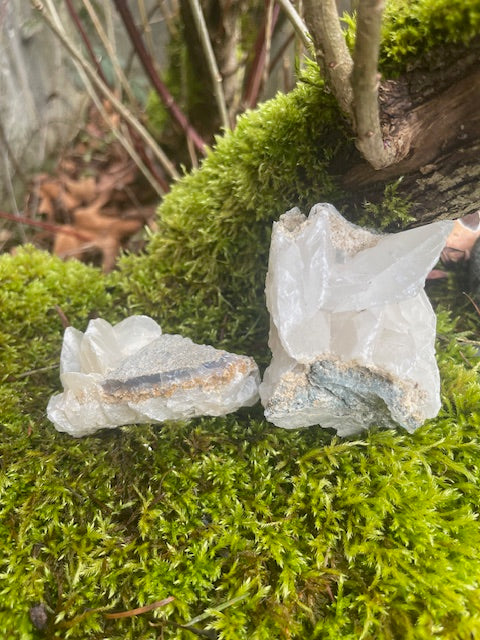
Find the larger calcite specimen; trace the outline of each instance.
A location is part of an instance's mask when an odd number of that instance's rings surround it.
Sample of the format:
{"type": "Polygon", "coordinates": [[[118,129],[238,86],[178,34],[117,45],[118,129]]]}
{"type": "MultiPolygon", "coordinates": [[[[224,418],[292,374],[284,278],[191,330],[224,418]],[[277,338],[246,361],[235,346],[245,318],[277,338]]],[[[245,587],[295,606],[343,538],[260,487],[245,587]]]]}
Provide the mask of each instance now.
{"type": "Polygon", "coordinates": [[[412,432],[427,419],[437,414],[440,406],[439,377],[434,348],[436,317],[424,290],[426,276],[437,260],[452,226],[451,222],[439,222],[395,234],[378,234],[349,223],[330,204],[316,204],[307,218],[296,208],[283,215],[273,228],[266,286],[267,305],[271,315],[270,346],[273,357],[260,388],[266,419],[281,427],[294,428],[319,424],[326,428],[334,428],[340,436],[350,435],[372,425],[389,426],[399,424],[412,432]]]}
{"type": "Polygon", "coordinates": [[[179,335],[162,334],[160,326],[152,319],[145,316],[133,316],[113,326],[101,319],[90,321],[85,334],[73,328],[66,329],[61,356],[61,380],[65,391],[50,398],[47,410],[48,417],[58,429],[78,438],[93,433],[102,428],[113,428],[121,425],[145,422],[154,423],[205,415],[212,416],[224,415],[244,406],[250,406],[258,400],[259,371],[253,358],[234,354],[206,345],[198,345],[179,335]]]}

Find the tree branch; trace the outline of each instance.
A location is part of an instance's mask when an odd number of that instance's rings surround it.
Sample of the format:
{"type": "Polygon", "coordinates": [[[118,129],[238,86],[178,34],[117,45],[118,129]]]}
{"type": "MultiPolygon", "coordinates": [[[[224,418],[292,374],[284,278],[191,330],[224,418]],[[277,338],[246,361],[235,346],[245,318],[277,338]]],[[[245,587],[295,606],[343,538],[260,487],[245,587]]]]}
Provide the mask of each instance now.
{"type": "Polygon", "coordinates": [[[114,0],[115,5],[138,56],[155,89],[162,101],[185,133],[191,139],[198,151],[205,155],[206,151],[206,145],[204,141],[198,133],[192,126],[184,114],[176,103],[173,97],[158,75],[151,58],[135,25],[131,12],[125,0],[114,0]]]}
{"type": "Polygon", "coordinates": [[[308,50],[312,44],[307,27],[293,5],[289,0],[276,0],[285,13],[295,30],[305,48],[308,50]]]}
{"type": "Polygon", "coordinates": [[[378,70],[378,61],[384,0],[359,0],[357,12],[357,28],[354,55],[354,65],[351,78],[351,84],[353,92],[353,103],[354,125],[356,136],[356,146],[368,162],[376,169],[381,169],[395,162],[396,148],[384,142],[380,122],[380,114],[378,98],[379,77],[378,70]]]}
{"type": "Polygon", "coordinates": [[[175,179],[180,176],[173,165],[145,128],[116,97],[104,82],[100,78],[93,67],[86,61],[70,40],[64,31],[62,26],[56,13],[52,16],[47,12],[41,0],[30,0],[31,4],[43,17],[49,26],[71,55],[73,59],[85,73],[85,74],[91,82],[110,102],[118,113],[137,131],[140,136],[148,145],[166,171],[175,179]]]}
{"type": "MultiPolygon", "coordinates": [[[[246,108],[254,108],[257,103],[261,88],[263,77],[263,72],[266,60],[266,18],[259,32],[254,46],[255,52],[254,58],[246,79],[244,95],[242,102],[246,108]]],[[[272,17],[272,32],[275,27],[279,14],[280,8],[278,4],[274,5],[272,17]]]]}
{"type": "Polygon", "coordinates": [[[207,27],[199,0],[189,0],[192,13],[201,43],[204,51],[212,81],[213,89],[222,123],[225,129],[229,129],[230,125],[222,82],[222,78],[219,72],[212,46],[207,27]]]}
{"type": "Polygon", "coordinates": [[[304,0],[304,10],[305,20],[314,43],[317,60],[323,76],[329,83],[342,111],[352,120],[353,116],[352,104],[354,99],[350,79],[353,67],[353,62],[343,34],[338,16],[335,0],[304,0]]]}

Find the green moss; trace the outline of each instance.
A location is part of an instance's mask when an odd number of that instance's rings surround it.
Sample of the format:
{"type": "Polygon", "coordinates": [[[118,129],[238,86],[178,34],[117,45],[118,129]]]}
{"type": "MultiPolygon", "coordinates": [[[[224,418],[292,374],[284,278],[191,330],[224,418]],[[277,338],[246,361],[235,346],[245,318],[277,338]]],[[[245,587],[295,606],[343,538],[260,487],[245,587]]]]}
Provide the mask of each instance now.
{"type": "MultiPolygon", "coordinates": [[[[467,45],[478,36],[480,28],[480,0],[416,0],[408,2],[404,0],[387,0],[385,8],[382,27],[382,40],[380,54],[380,69],[386,77],[403,73],[413,65],[417,65],[434,50],[439,57],[453,45],[467,45]]],[[[354,16],[344,14],[343,19],[346,39],[350,49],[354,50],[356,24],[354,16]]]]}
{"type": "Polygon", "coordinates": [[[402,72],[412,63],[434,49],[443,49],[450,45],[467,44],[478,35],[480,27],[480,0],[416,0],[412,2],[401,0],[389,0],[386,5],[383,29],[383,39],[381,55],[381,64],[383,72],[402,72]]]}
{"type": "MultiPolygon", "coordinates": [[[[99,314],[112,322],[131,313],[149,313],[167,329],[267,360],[267,322],[263,293],[271,221],[290,207],[345,198],[336,181],[353,146],[331,96],[324,91],[312,66],[292,94],[281,96],[241,118],[236,131],[221,138],[200,169],[180,180],[159,208],[159,228],[143,256],[124,257],[119,272],[107,280],[96,270],[74,262],[65,263],[30,248],[0,258],[1,437],[0,458],[0,636],[14,640],[115,640],[192,639],[192,632],[178,627],[196,618],[195,628],[216,630],[220,640],[264,639],[393,640],[398,638],[456,640],[480,636],[480,528],[478,524],[480,395],[478,355],[458,328],[473,325],[475,317],[461,324],[439,311],[438,357],[442,378],[443,407],[439,415],[414,434],[376,430],[341,441],[318,427],[289,432],[264,423],[259,406],[222,418],[193,420],[187,423],[126,427],[78,441],[55,431],[44,415],[48,399],[59,387],[57,366],[63,332],[56,304],[77,328],[84,329],[89,317],[99,314]],[[170,596],[176,600],[152,613],[108,620],[104,612],[134,609],[170,596]],[[41,602],[48,613],[48,627],[41,632],[30,622],[29,609],[41,602]]],[[[388,216],[389,225],[404,225],[408,211],[392,184],[382,205],[367,205],[366,225],[388,216]]]]}
{"type": "MultiPolygon", "coordinates": [[[[384,640],[398,638],[450,639],[474,636],[480,631],[480,529],[477,522],[480,406],[477,358],[445,311],[439,313],[440,364],[444,399],[442,413],[412,436],[402,431],[372,431],[354,439],[340,440],[317,427],[291,432],[279,429],[260,420],[258,408],[217,419],[203,419],[157,427],[127,427],[80,440],[56,432],[43,415],[58,372],[44,378],[33,372],[22,383],[9,381],[0,386],[2,399],[19,395],[2,419],[0,494],[0,595],[0,636],[11,638],[113,639],[193,638],[192,633],[177,627],[200,615],[195,627],[214,629],[222,639],[311,638],[384,640]],[[106,618],[104,612],[131,609],[174,595],[175,601],[153,613],[115,620],[106,618]],[[39,633],[29,620],[28,609],[43,602],[49,615],[48,628],[39,633]]],[[[29,248],[16,256],[0,258],[3,321],[12,315],[30,338],[23,339],[15,324],[6,325],[4,334],[12,348],[5,372],[21,372],[21,363],[38,366],[45,349],[57,358],[62,333],[48,309],[59,303],[82,327],[94,308],[112,320],[119,313],[117,291],[106,294],[98,272],[73,262],[66,264],[29,248]],[[44,346],[27,347],[40,328],[44,346]],[[22,293],[33,296],[28,305],[19,300],[22,293]]]]}

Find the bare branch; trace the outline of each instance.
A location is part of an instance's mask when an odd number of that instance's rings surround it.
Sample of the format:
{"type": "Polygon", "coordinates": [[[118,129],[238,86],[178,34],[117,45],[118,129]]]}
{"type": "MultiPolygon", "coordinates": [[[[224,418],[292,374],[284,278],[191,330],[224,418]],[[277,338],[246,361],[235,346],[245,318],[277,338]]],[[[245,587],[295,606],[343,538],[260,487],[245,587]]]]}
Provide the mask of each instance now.
{"type": "Polygon", "coordinates": [[[207,27],[199,0],[189,0],[192,13],[202,46],[204,51],[212,81],[213,89],[221,119],[223,125],[225,129],[229,129],[230,125],[222,83],[222,78],[219,72],[207,27]]]}
{"type": "Polygon", "coordinates": [[[90,239],[90,236],[86,234],[76,230],[69,226],[63,225],[59,225],[39,220],[33,219],[21,214],[11,214],[0,210],[0,219],[3,219],[18,223],[31,227],[38,228],[53,234],[62,233],[73,236],[81,240],[86,241],[90,239]]]}
{"type": "Polygon", "coordinates": [[[90,56],[91,59],[95,66],[96,70],[102,81],[106,83],[106,79],[101,66],[96,56],[92,45],[89,37],[86,32],[75,8],[72,0],[66,0],[67,8],[72,19],[90,56]]]}
{"type": "MultiPolygon", "coordinates": [[[[102,117],[111,131],[133,160],[158,195],[163,196],[169,190],[169,186],[162,176],[152,174],[151,168],[147,167],[145,163],[126,136],[124,136],[119,127],[113,120],[105,109],[103,104],[94,89],[84,70],[78,67],[79,74],[91,99],[102,117]]],[[[133,130],[130,134],[135,133],[133,130]]]]}
{"type": "MultiPolygon", "coordinates": [[[[248,108],[253,108],[257,103],[261,88],[266,57],[266,45],[265,41],[266,35],[266,21],[265,21],[257,37],[255,44],[255,56],[246,80],[243,100],[243,104],[248,108]]],[[[279,11],[279,4],[274,5],[272,19],[272,31],[278,19],[279,11]]]]}
{"type": "Polygon", "coordinates": [[[175,168],[168,158],[145,128],[141,124],[121,102],[117,98],[104,82],[100,79],[94,68],[86,61],[73,44],[67,35],[63,30],[57,14],[53,14],[53,17],[47,12],[41,0],[31,0],[32,7],[39,11],[49,26],[84,72],[88,78],[101,92],[110,102],[118,113],[137,131],[140,136],[148,145],[159,161],[170,176],[176,179],[179,175],[175,168]]]}
{"type": "Polygon", "coordinates": [[[351,118],[353,117],[352,105],[353,95],[350,79],[353,67],[353,62],[344,38],[339,19],[335,0],[304,0],[304,12],[307,25],[314,41],[316,56],[323,76],[329,83],[342,111],[351,118]]]}
{"type": "MultiPolygon", "coordinates": [[[[160,195],[168,191],[168,185],[163,177],[152,163],[140,141],[138,132],[134,130],[132,125],[127,122],[128,129],[135,146],[130,145],[129,140],[121,133],[117,125],[113,123],[94,90],[84,71],[80,68],[78,61],[74,62],[89,94],[105,121],[110,127],[116,137],[129,154],[155,190],[160,195]],[[139,154],[135,149],[136,144],[139,154]]],[[[130,105],[138,111],[138,105],[132,93],[127,80],[122,70],[111,41],[107,37],[99,20],[89,0],[82,0],[111,59],[113,67],[116,71],[117,76],[124,85],[125,90],[130,99],[130,105]]],[[[72,19],[86,47],[102,81],[108,86],[108,83],[96,58],[90,41],[84,29],[78,14],[71,0],[67,0],[67,5],[72,19]]],[[[50,0],[46,0],[50,8],[50,13],[54,16],[55,9],[50,0]]],[[[63,26],[59,20],[56,21],[58,28],[63,31],[63,26]]]]}
{"type": "Polygon", "coordinates": [[[273,28],[273,8],[274,4],[273,0],[266,0],[265,34],[265,57],[264,61],[262,82],[261,83],[263,87],[266,87],[268,79],[270,62],[272,40],[273,28]]]}
{"type": "Polygon", "coordinates": [[[188,137],[190,137],[195,146],[202,154],[206,153],[206,143],[192,126],[157,73],[152,60],[135,25],[131,12],[125,0],[114,0],[115,5],[138,56],[156,91],[176,122],[177,122],[188,137]]]}
{"type": "Polygon", "coordinates": [[[353,95],[354,126],[357,138],[356,145],[367,161],[376,169],[380,169],[390,165],[395,160],[395,148],[384,144],[380,122],[380,114],[378,98],[379,77],[378,70],[378,61],[384,0],[360,0],[357,11],[357,28],[354,55],[354,65],[351,80],[353,95]]]}
{"type": "Polygon", "coordinates": [[[312,42],[307,27],[290,0],[277,0],[278,3],[284,11],[301,40],[305,48],[310,49],[312,42]]]}
{"type": "MultiPolygon", "coordinates": [[[[130,105],[137,107],[137,102],[129,83],[124,73],[114,48],[106,33],[90,0],[83,0],[83,4],[87,11],[100,39],[110,59],[117,78],[126,94],[128,97],[130,105]]],[[[105,77],[101,78],[106,82],[105,77]]]]}

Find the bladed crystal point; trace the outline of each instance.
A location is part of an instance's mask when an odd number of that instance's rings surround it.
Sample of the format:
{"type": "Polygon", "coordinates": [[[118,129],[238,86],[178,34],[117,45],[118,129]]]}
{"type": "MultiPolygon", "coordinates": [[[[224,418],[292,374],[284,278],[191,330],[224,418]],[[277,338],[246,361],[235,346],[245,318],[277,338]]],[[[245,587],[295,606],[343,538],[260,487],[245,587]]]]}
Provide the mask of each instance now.
{"type": "Polygon", "coordinates": [[[354,434],[372,425],[393,427],[398,424],[412,432],[428,418],[435,417],[440,407],[440,381],[435,355],[436,316],[424,291],[425,279],[437,260],[453,225],[450,221],[442,221],[394,234],[376,233],[349,223],[331,204],[316,204],[307,218],[296,207],[280,217],[273,227],[266,287],[266,298],[271,320],[269,344],[273,359],[265,373],[260,392],[266,418],[279,427],[294,428],[319,424],[326,428],[333,428],[342,436],[354,434]]]}

